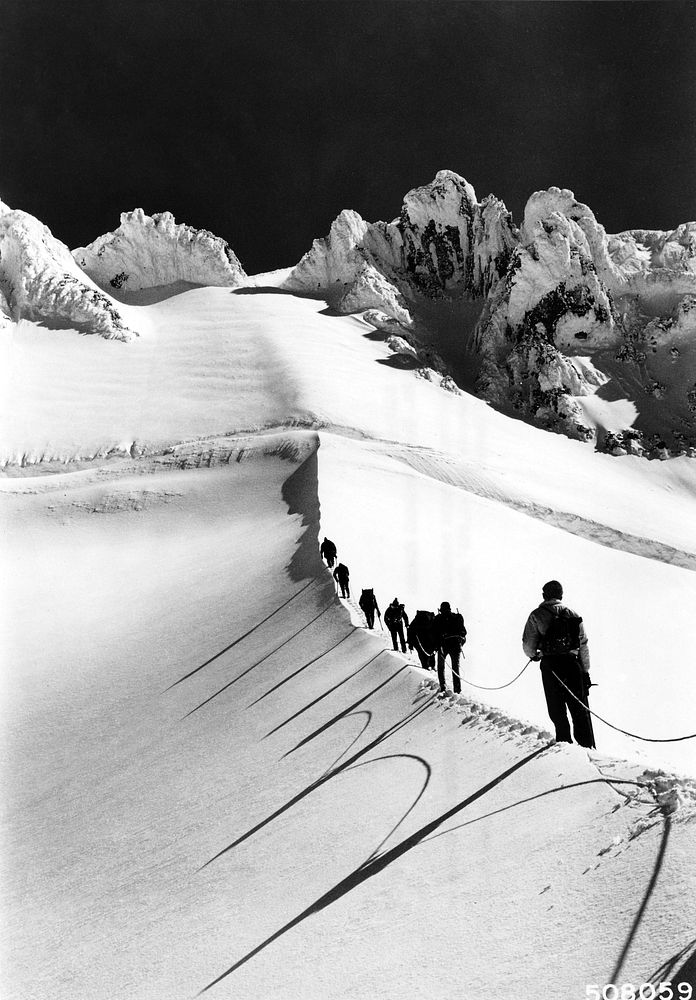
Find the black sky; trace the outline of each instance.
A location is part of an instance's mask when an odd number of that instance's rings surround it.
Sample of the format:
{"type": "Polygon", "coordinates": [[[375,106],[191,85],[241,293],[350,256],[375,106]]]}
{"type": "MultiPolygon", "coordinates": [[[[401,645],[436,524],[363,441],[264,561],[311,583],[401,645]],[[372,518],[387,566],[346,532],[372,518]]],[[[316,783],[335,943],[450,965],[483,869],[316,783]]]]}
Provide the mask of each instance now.
{"type": "Polygon", "coordinates": [[[573,189],[611,233],[628,228],[669,228],[696,217],[696,2],[437,2],[433,0],[253,0],[2,0],[0,7],[0,198],[39,217],[71,248],[117,227],[119,212],[141,206],[149,213],[170,210],[178,220],[211,230],[229,241],[249,273],[294,263],[343,208],[354,208],[370,221],[395,218],[406,190],[430,181],[439,168],[455,169],[473,184],[479,198],[491,192],[504,200],[518,222],[529,193],[553,184],[573,189]]]}

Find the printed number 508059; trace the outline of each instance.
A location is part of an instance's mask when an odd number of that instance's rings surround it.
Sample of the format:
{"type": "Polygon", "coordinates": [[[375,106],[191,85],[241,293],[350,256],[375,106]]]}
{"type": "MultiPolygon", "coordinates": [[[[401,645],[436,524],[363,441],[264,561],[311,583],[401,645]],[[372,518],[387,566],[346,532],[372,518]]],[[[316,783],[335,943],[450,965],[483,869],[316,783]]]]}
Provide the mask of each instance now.
{"type": "Polygon", "coordinates": [[[661,982],[656,984],[644,983],[638,986],[629,983],[625,983],[620,985],[608,984],[601,988],[597,985],[586,985],[586,1000],[692,1000],[693,988],[689,983],[683,982],[677,983],[661,982]]]}

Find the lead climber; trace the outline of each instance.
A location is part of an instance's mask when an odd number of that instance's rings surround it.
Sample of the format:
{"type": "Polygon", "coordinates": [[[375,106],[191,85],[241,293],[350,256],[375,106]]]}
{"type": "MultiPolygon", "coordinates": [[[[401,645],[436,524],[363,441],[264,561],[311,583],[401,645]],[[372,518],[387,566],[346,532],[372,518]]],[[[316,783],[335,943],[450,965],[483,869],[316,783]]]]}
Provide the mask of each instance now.
{"type": "Polygon", "coordinates": [[[320,555],[327,560],[326,561],[329,568],[332,568],[337,555],[337,549],[335,544],[325,536],[320,548],[320,555]]]}
{"type": "Polygon", "coordinates": [[[572,719],[574,740],[583,747],[595,748],[595,741],[591,718],[588,708],[588,693],[591,686],[589,646],[582,619],[574,610],[562,604],[563,588],[559,581],[551,580],[542,587],[543,602],[529,615],[523,634],[523,650],[530,660],[540,661],[541,674],[549,717],[555,728],[556,742],[573,743],[567,711],[572,719]]]}

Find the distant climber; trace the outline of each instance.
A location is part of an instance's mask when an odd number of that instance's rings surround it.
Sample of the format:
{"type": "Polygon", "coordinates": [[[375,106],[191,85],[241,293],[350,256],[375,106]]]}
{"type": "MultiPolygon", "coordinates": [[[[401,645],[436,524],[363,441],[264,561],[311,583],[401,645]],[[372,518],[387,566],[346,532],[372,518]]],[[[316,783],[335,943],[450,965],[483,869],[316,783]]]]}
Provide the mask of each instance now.
{"type": "Polygon", "coordinates": [[[349,571],[347,566],[340,562],[332,574],[334,578],[340,586],[341,590],[341,598],[350,598],[349,581],[349,571]]]}
{"type": "Polygon", "coordinates": [[[595,748],[594,734],[590,715],[586,708],[591,684],[589,648],[582,618],[573,610],[562,604],[563,590],[561,583],[553,579],[542,587],[543,602],[529,615],[523,634],[523,651],[531,660],[540,661],[541,675],[549,716],[554,725],[557,742],[572,742],[567,711],[572,721],[574,738],[579,745],[589,748],[595,748]]]}
{"type": "Polygon", "coordinates": [[[418,610],[408,626],[407,633],[407,641],[410,650],[415,649],[419,658],[422,667],[427,670],[435,670],[435,656],[436,642],[433,625],[435,616],[433,611],[418,610]]]}
{"type": "Polygon", "coordinates": [[[325,559],[329,568],[332,568],[337,556],[337,550],[335,544],[325,536],[320,548],[320,554],[325,559]]]}
{"type": "Polygon", "coordinates": [[[359,601],[359,605],[365,616],[367,625],[369,629],[374,629],[374,623],[375,613],[381,618],[379,608],[372,588],[363,589],[359,601]]]}
{"type": "Polygon", "coordinates": [[[397,638],[400,643],[402,652],[406,653],[406,642],[404,632],[404,624],[408,627],[409,621],[405,611],[404,604],[400,603],[396,597],[386,609],[384,616],[384,623],[389,630],[395,652],[399,649],[397,638]]]}
{"type": "Polygon", "coordinates": [[[463,616],[458,612],[452,612],[449,602],[442,602],[433,622],[433,630],[437,645],[437,662],[438,676],[441,692],[446,691],[445,676],[445,657],[450,656],[454,693],[461,693],[461,684],[459,665],[463,646],[466,640],[467,631],[464,624],[463,616]]]}

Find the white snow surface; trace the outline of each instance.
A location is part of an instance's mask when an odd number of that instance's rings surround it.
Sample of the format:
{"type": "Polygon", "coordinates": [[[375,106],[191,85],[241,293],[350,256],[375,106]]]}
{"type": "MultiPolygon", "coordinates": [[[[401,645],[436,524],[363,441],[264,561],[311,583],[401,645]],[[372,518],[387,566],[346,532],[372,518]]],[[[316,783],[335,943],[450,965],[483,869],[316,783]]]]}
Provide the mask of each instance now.
{"type": "Polygon", "coordinates": [[[195,996],[261,998],[487,998],[575,1000],[588,985],[688,978],[693,973],[695,742],[641,743],[594,720],[598,751],[552,745],[537,665],[504,691],[478,690],[510,681],[525,665],[520,633],[546,579],[562,579],[568,603],[583,615],[591,646],[594,710],[628,731],[665,740],[695,731],[692,651],[696,646],[696,465],[688,457],[659,462],[597,454],[589,447],[509,419],[469,395],[454,395],[390,363],[391,353],[366,320],[327,313],[323,303],[268,289],[273,276],[258,276],[247,289],[197,288],[148,305],[129,304],[141,336],[129,344],[21,323],[3,331],[1,453],[3,714],[3,998],[170,1000],[195,996]],[[355,602],[338,602],[316,544],[327,533],[350,568],[353,597],[373,585],[382,609],[397,595],[411,614],[447,600],[462,610],[468,627],[463,699],[436,700],[431,676],[364,629],[355,602]]]}

